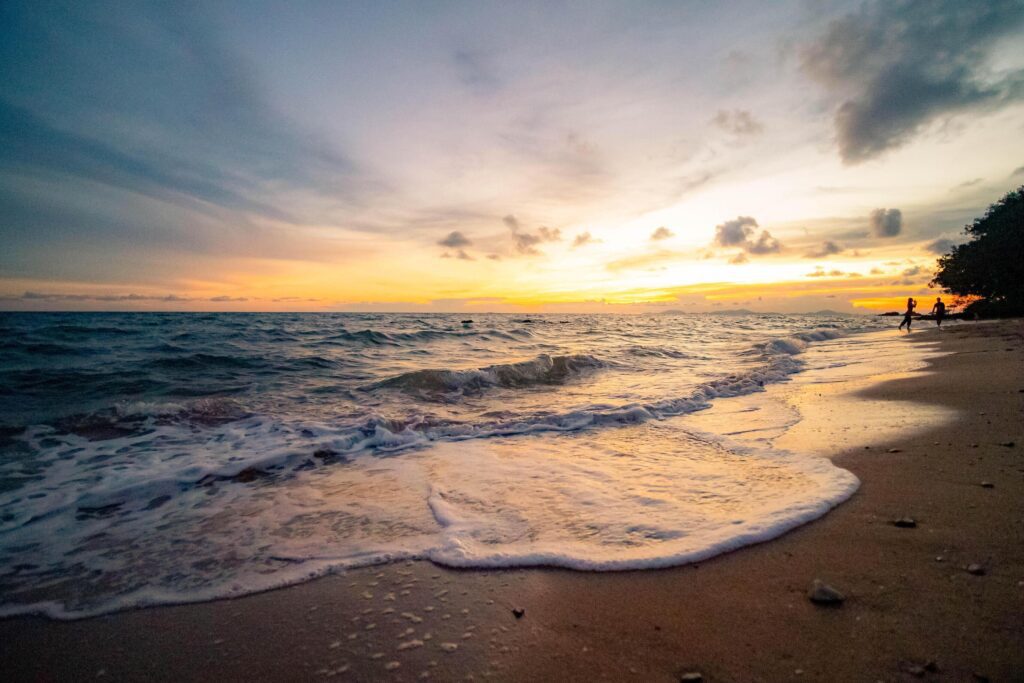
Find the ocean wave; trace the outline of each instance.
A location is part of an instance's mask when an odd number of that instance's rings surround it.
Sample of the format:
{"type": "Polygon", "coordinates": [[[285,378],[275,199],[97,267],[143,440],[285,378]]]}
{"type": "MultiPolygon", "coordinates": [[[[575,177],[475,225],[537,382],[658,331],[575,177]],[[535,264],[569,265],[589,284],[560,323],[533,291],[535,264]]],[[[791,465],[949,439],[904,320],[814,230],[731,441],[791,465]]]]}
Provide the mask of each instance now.
{"type": "Polygon", "coordinates": [[[340,331],[321,339],[308,342],[307,346],[346,346],[352,344],[397,346],[409,343],[426,342],[451,339],[477,338],[516,341],[532,337],[533,333],[526,329],[518,328],[503,330],[489,328],[487,329],[430,329],[407,332],[395,331],[389,332],[367,329],[353,332],[347,331],[340,331]]]}
{"type": "Polygon", "coordinates": [[[635,345],[627,348],[625,352],[633,356],[646,357],[652,357],[676,359],[685,359],[694,357],[693,355],[680,350],[666,347],[654,346],[635,345]]]}
{"type": "Polygon", "coordinates": [[[795,355],[803,352],[810,343],[836,339],[846,335],[842,330],[832,329],[818,329],[777,338],[754,344],[753,348],[747,353],[770,354],[778,354],[795,355]]]}
{"type": "Polygon", "coordinates": [[[86,356],[96,354],[98,350],[85,346],[54,343],[50,342],[39,342],[5,339],[0,342],[0,351],[19,353],[29,356],[86,356]]]}
{"type": "Polygon", "coordinates": [[[262,367],[265,363],[262,359],[240,357],[240,356],[205,353],[195,353],[189,355],[155,359],[150,361],[146,365],[153,368],[167,370],[198,370],[214,368],[251,369],[262,367]]]}
{"type": "Polygon", "coordinates": [[[40,334],[52,334],[65,337],[69,335],[84,336],[98,336],[105,335],[109,336],[136,335],[141,333],[141,330],[123,328],[114,326],[90,326],[74,324],[57,324],[40,329],[40,334]]]}
{"type": "MultiPolygon", "coordinates": [[[[191,404],[138,402],[122,405],[114,417],[106,413],[83,417],[74,425],[60,425],[71,434],[62,435],[49,428],[34,428],[20,438],[33,442],[33,449],[59,461],[60,450],[76,449],[109,465],[108,459],[146,447],[152,459],[141,464],[131,457],[127,471],[106,467],[100,473],[113,481],[90,480],[75,498],[69,488],[60,495],[61,509],[71,505],[92,509],[109,508],[214,482],[248,483],[263,476],[284,476],[330,463],[344,462],[361,453],[390,454],[440,441],[458,441],[549,432],[573,432],[592,428],[641,424],[706,409],[714,399],[763,391],[767,384],[780,381],[801,368],[800,361],[784,354],[762,367],[708,381],[686,395],[650,402],[600,406],[558,413],[501,415],[498,419],[469,422],[416,416],[402,419],[373,415],[352,424],[309,423],[284,424],[265,417],[248,415],[239,405],[229,400],[196,401],[191,404]],[[174,461],[183,441],[198,425],[212,429],[196,446],[204,455],[201,462],[182,467],[174,461]],[[129,422],[142,417],[175,417],[173,422],[132,424],[115,420],[116,415],[129,422]]],[[[476,381],[478,372],[490,382],[512,382],[504,386],[522,386],[521,382],[547,381],[603,365],[597,358],[587,356],[539,357],[531,361],[461,372],[454,377],[410,373],[399,377],[403,388],[439,390],[465,390],[467,378],[476,381]]],[[[18,525],[30,522],[44,514],[38,510],[28,519],[21,515],[18,525]]]]}
{"type": "Polygon", "coordinates": [[[533,359],[516,363],[494,365],[482,368],[469,370],[429,369],[410,372],[379,382],[370,388],[394,388],[409,391],[432,393],[477,393],[489,387],[513,388],[561,384],[588,371],[609,366],[605,362],[593,356],[584,354],[557,356],[542,354],[533,359]]]}
{"type": "MultiPolygon", "coordinates": [[[[208,599],[296,581],[337,568],[414,556],[456,566],[554,565],[586,569],[637,568],[677,563],[700,557],[681,545],[646,554],[602,555],[602,544],[535,543],[533,534],[555,528],[546,522],[526,531],[517,515],[518,504],[542,510],[552,498],[500,497],[543,478],[552,497],[570,491],[590,506],[562,509],[603,511],[594,539],[614,529],[625,551],[635,543],[682,541],[682,507],[655,523],[659,493],[708,484],[702,470],[692,480],[675,477],[672,469],[693,453],[665,434],[687,428],[687,422],[664,419],[708,408],[717,398],[754,393],[801,370],[806,344],[836,337],[838,331],[817,329],[765,340],[786,322],[774,321],[759,335],[705,322],[674,331],[633,319],[579,317],[562,326],[516,324],[511,318],[479,317],[476,328],[458,327],[456,317],[365,316],[204,317],[202,327],[183,316],[135,319],[144,336],[92,343],[108,352],[61,370],[51,358],[12,362],[0,374],[0,405],[12,426],[0,428],[5,459],[0,459],[0,572],[31,554],[38,572],[22,572],[0,603],[0,615],[35,610],[72,618],[125,606],[208,599]],[[638,505],[622,512],[589,499],[616,462],[654,488],[640,496],[608,478],[608,501],[638,505]],[[55,575],[63,576],[50,604],[35,603],[38,588],[55,575]],[[494,478],[485,491],[459,488],[463,473],[494,478]],[[572,444],[596,443],[593,464],[581,465],[572,444]],[[654,431],[663,435],[647,449],[636,437],[654,431]],[[366,542],[397,530],[408,534],[384,543],[366,542]],[[585,485],[559,483],[590,473],[596,478],[585,485]],[[50,414],[55,404],[79,412],[68,417],[50,414]],[[559,458],[566,460],[562,471],[545,469],[559,458]],[[202,554],[202,567],[181,548],[202,554]],[[616,443],[627,457],[611,458],[616,443]]],[[[726,525],[731,540],[706,545],[710,553],[764,537],[753,514],[747,527],[726,525]]],[[[728,495],[741,500],[754,480],[741,477],[748,459],[740,458],[728,495]]],[[[17,334],[35,341],[38,323],[23,317],[17,334]]],[[[576,519],[551,507],[552,525],[576,519]]],[[[97,316],[107,326],[121,326],[122,318],[97,316]]],[[[717,478],[709,494],[725,495],[717,478]]]]}

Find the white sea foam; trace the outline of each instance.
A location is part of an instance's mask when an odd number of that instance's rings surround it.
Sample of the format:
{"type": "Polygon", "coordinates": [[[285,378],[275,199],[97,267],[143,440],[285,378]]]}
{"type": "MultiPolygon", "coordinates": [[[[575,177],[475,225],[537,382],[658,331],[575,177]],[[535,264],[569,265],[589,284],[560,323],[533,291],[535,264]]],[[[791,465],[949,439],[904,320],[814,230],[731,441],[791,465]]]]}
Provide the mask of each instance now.
{"type": "Polygon", "coordinates": [[[71,594],[56,600],[30,601],[31,591],[18,595],[20,601],[0,607],[0,616],[37,611],[56,618],[75,618],[141,605],[188,602],[242,594],[300,582],[335,570],[417,557],[453,567],[555,566],[583,570],[617,570],[662,567],[700,560],[742,546],[767,540],[819,516],[854,492],[858,480],[827,460],[741,447],[713,435],[692,432],[675,422],[657,422],[622,429],[581,432],[554,440],[540,436],[439,444],[412,457],[385,458],[363,455],[344,467],[304,473],[281,484],[271,497],[237,485],[179,495],[159,510],[160,533],[152,534],[152,521],[144,515],[119,513],[114,519],[97,518],[83,525],[58,515],[37,522],[52,540],[44,547],[23,550],[22,561],[32,563],[69,555],[84,567],[106,566],[102,580],[109,592],[87,599],[71,594]],[[205,509],[211,504],[236,513],[210,526],[205,509]],[[122,548],[116,568],[104,559],[112,546],[122,548]]]}

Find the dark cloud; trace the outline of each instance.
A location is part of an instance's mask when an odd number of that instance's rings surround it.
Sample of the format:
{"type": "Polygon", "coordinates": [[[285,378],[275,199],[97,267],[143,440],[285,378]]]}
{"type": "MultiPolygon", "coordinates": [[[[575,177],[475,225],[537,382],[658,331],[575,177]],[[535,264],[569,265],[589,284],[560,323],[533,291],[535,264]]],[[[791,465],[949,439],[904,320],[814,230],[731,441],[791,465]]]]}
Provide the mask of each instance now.
{"type": "Polygon", "coordinates": [[[224,295],[210,298],[209,301],[214,302],[244,302],[248,301],[248,297],[239,297],[223,296],[224,295]]]}
{"type": "Polygon", "coordinates": [[[446,251],[441,254],[441,258],[448,259],[468,260],[469,261],[476,260],[462,249],[457,249],[454,253],[446,251]]]}
{"type": "Polygon", "coordinates": [[[437,244],[444,247],[455,249],[463,248],[471,245],[472,241],[459,231],[451,231],[444,239],[440,240],[437,244]]]}
{"type": "Polygon", "coordinates": [[[727,261],[731,264],[737,265],[746,263],[749,261],[749,257],[743,252],[739,252],[732,257],[727,261]]]}
{"type": "Polygon", "coordinates": [[[1011,177],[1015,177],[1019,176],[1024,175],[1024,166],[1021,166],[1017,168],[1011,173],[1011,177]]]}
{"type": "Polygon", "coordinates": [[[561,236],[560,229],[552,229],[542,226],[537,230],[542,241],[561,241],[561,236]]]}
{"type": "Polygon", "coordinates": [[[514,244],[517,252],[523,255],[539,255],[541,252],[534,247],[541,242],[541,238],[537,235],[526,233],[518,233],[513,233],[514,244]]]}
{"type": "Polygon", "coordinates": [[[781,243],[776,239],[772,237],[768,231],[762,230],[756,241],[749,241],[744,247],[748,253],[761,255],[772,253],[777,253],[781,251],[781,243]]]}
{"type": "Polygon", "coordinates": [[[879,208],[871,212],[869,220],[872,232],[879,237],[891,237],[899,235],[902,228],[902,212],[898,209],[891,209],[879,208]]]}
{"type": "Polygon", "coordinates": [[[905,277],[910,277],[918,275],[923,271],[919,266],[913,266],[903,270],[901,274],[905,277]]]}
{"type": "Polygon", "coordinates": [[[731,111],[725,110],[719,110],[711,120],[712,124],[725,131],[738,137],[754,136],[761,133],[764,127],[750,112],[745,110],[736,109],[731,111]]]}
{"type": "Polygon", "coordinates": [[[740,216],[735,219],[716,225],[714,243],[719,246],[726,247],[736,246],[745,244],[750,236],[758,225],[754,218],[747,216],[740,216]]]}
{"type": "Polygon", "coordinates": [[[561,235],[560,230],[541,226],[536,233],[532,233],[523,231],[519,222],[514,215],[510,214],[503,217],[502,221],[509,230],[511,234],[516,252],[521,255],[530,256],[540,255],[542,253],[535,247],[539,244],[546,242],[561,241],[561,235]]]}
{"type": "Polygon", "coordinates": [[[956,244],[954,241],[946,238],[940,238],[926,245],[925,249],[932,253],[942,255],[951,251],[956,244]]]}
{"type": "Polygon", "coordinates": [[[824,241],[821,246],[808,252],[803,256],[806,258],[823,258],[832,255],[838,254],[844,251],[843,247],[835,242],[831,241],[824,241]]]}
{"type": "MultiPolygon", "coordinates": [[[[59,293],[49,293],[26,291],[19,297],[2,297],[7,300],[46,301],[58,301],[81,302],[85,301],[102,302],[184,302],[202,300],[172,294],[162,295],[121,294],[117,295],[81,294],[59,293]]],[[[208,301],[236,300],[235,299],[216,297],[208,301]]]]}
{"type": "Polygon", "coordinates": [[[860,277],[860,273],[846,272],[836,269],[825,271],[819,266],[816,270],[810,273],[806,274],[806,277],[814,278],[823,277],[860,277]]]}
{"type": "Polygon", "coordinates": [[[766,230],[762,230],[756,239],[750,239],[756,231],[758,224],[754,218],[747,216],[740,216],[735,219],[717,225],[715,231],[714,244],[723,247],[740,246],[746,253],[760,255],[781,252],[782,244],[766,230]]]}
{"type": "Polygon", "coordinates": [[[845,163],[858,163],[906,143],[925,125],[938,117],[974,108],[993,108],[1022,97],[1021,71],[995,71],[988,69],[988,59],[998,39],[1011,35],[1024,20],[1024,4],[1017,0],[989,0],[985,2],[965,2],[961,0],[889,0],[872,2],[832,22],[820,38],[802,50],[802,68],[841,100],[835,115],[835,126],[840,155],[845,163]]]}
{"type": "Polygon", "coordinates": [[[666,227],[662,226],[656,229],[650,236],[650,240],[654,241],[658,241],[670,238],[674,236],[674,233],[666,227]]]}
{"type": "Polygon", "coordinates": [[[580,247],[595,241],[592,237],[590,231],[585,231],[575,236],[573,240],[572,247],[575,248],[580,247]]]}

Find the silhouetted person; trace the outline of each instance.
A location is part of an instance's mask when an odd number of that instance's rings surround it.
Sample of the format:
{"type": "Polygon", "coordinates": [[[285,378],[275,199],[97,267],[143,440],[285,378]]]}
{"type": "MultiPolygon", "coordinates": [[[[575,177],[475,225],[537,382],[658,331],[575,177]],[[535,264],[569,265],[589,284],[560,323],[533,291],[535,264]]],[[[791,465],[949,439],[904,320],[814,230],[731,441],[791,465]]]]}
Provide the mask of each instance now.
{"type": "Polygon", "coordinates": [[[904,324],[910,333],[914,310],[917,304],[917,302],[912,297],[907,299],[907,309],[905,312],[903,320],[899,325],[899,329],[903,330],[904,324]]]}
{"type": "Polygon", "coordinates": [[[937,297],[936,301],[932,308],[931,312],[935,317],[937,327],[941,327],[941,324],[946,312],[946,305],[942,302],[941,297],[937,297]]]}

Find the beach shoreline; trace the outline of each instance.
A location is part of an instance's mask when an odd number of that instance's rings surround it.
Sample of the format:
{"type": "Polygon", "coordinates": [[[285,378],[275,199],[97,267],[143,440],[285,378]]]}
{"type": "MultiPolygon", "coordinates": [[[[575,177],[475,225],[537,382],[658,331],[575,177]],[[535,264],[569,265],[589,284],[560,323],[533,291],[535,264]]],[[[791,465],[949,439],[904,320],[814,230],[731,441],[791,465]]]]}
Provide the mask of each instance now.
{"type": "Polygon", "coordinates": [[[939,342],[943,355],[929,359],[926,370],[825,385],[780,386],[804,418],[778,440],[781,447],[830,453],[861,480],[861,489],[848,501],[820,519],[776,539],[694,564],[670,569],[601,573],[548,569],[454,570],[419,561],[353,570],[280,590],[230,600],[138,610],[70,623],[23,617],[0,620],[0,667],[16,680],[93,678],[175,680],[263,678],[292,681],[323,677],[412,680],[425,674],[440,679],[677,680],[682,673],[700,671],[707,680],[911,680],[936,668],[946,680],[969,680],[976,674],[1011,681],[1023,671],[1024,526],[1021,517],[1024,380],[1024,323],[1016,320],[982,325],[960,324],[940,331],[914,332],[910,341],[939,342]],[[901,431],[902,405],[928,406],[955,416],[924,433],[911,424],[901,431]],[[841,608],[811,605],[805,594],[813,579],[822,579],[847,595],[841,608]],[[881,442],[870,435],[880,427],[864,417],[880,412],[896,425],[881,442]],[[912,516],[917,528],[897,528],[891,521],[912,516]],[[982,566],[982,576],[965,570],[972,563],[982,566]]]}

